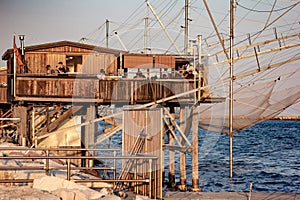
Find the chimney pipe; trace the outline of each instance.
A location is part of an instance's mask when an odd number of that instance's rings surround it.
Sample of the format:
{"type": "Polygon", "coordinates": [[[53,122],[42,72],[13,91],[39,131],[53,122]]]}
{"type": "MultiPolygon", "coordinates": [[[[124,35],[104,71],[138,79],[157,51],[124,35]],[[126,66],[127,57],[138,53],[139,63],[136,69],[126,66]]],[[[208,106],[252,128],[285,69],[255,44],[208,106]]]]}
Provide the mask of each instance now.
{"type": "Polygon", "coordinates": [[[21,54],[22,62],[25,63],[25,50],[24,43],[25,35],[19,35],[19,39],[21,44],[21,54]]]}

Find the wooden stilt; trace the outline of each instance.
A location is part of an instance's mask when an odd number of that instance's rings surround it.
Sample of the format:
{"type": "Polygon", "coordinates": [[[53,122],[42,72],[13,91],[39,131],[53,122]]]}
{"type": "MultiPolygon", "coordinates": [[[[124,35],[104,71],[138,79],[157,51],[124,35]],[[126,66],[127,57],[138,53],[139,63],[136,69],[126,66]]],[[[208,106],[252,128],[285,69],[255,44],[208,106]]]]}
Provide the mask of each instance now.
{"type": "MultiPolygon", "coordinates": [[[[174,151],[169,151],[169,187],[173,188],[175,185],[175,174],[174,151]]],[[[174,138],[172,134],[170,133],[172,132],[168,132],[168,135],[169,145],[174,146],[174,138]]],[[[175,111],[174,107],[170,107],[170,114],[171,114],[174,119],[175,117],[175,111]]],[[[173,128],[174,130],[174,127],[173,128]]]]}
{"type": "MultiPolygon", "coordinates": [[[[84,135],[84,144],[86,148],[93,148],[95,143],[95,123],[93,122],[96,116],[96,112],[95,105],[93,104],[89,104],[88,106],[87,104],[86,115],[85,117],[87,122],[92,122],[85,126],[84,135]]],[[[86,166],[92,167],[93,165],[93,160],[89,160],[86,164],[86,166]]],[[[88,152],[88,155],[93,155],[94,152],[88,152]]]]}
{"type": "MultiPolygon", "coordinates": [[[[186,179],[186,153],[184,153],[180,152],[180,184],[179,188],[182,192],[183,191],[187,190],[186,179]]],[[[185,130],[186,117],[186,113],[185,108],[180,108],[180,114],[179,112],[180,120],[180,126],[181,130],[185,130]]],[[[183,145],[183,137],[181,140],[181,141],[183,145]]]]}
{"type": "Polygon", "coordinates": [[[27,111],[27,107],[23,106],[15,106],[13,109],[13,117],[16,118],[20,118],[20,123],[18,127],[18,131],[20,139],[19,142],[22,146],[26,146],[27,144],[27,111]]]}
{"type": "Polygon", "coordinates": [[[199,170],[198,163],[198,118],[197,107],[192,107],[193,111],[192,128],[192,191],[199,191],[199,185],[198,168],[199,170]]]}
{"type": "Polygon", "coordinates": [[[35,108],[33,105],[31,116],[31,129],[32,139],[31,139],[33,144],[34,144],[37,149],[37,140],[35,136],[35,108]]]}

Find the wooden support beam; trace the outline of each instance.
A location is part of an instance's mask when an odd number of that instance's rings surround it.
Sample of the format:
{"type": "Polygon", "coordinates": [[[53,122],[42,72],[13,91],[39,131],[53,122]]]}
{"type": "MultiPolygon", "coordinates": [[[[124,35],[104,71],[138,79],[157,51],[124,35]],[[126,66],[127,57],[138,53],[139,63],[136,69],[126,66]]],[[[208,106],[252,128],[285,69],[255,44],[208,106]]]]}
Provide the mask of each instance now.
{"type": "MultiPolygon", "coordinates": [[[[90,122],[89,124],[85,126],[84,133],[84,142],[85,148],[93,148],[95,144],[95,125],[94,120],[96,117],[96,111],[95,104],[91,103],[92,104],[88,104],[87,107],[86,111],[85,120],[90,122]]],[[[86,166],[92,167],[93,165],[93,160],[87,160],[86,162],[86,166]]],[[[87,152],[88,154],[93,156],[94,152],[94,151],[90,152],[87,152]]]]}
{"type": "MultiPolygon", "coordinates": [[[[242,47],[238,47],[232,48],[236,51],[237,50],[249,49],[248,48],[256,46],[256,47],[266,45],[270,43],[278,41],[292,38],[296,37],[300,37],[300,33],[295,34],[286,36],[283,36],[279,38],[270,40],[262,41],[264,42],[252,43],[251,40],[249,33],[248,36],[249,45],[241,46],[242,47]]],[[[211,56],[215,56],[223,53],[223,51],[220,51],[210,55],[211,56]]],[[[227,51],[229,51],[228,48],[227,51]]]]}
{"type": "Polygon", "coordinates": [[[111,137],[116,133],[122,129],[121,126],[117,126],[113,128],[110,132],[106,133],[102,136],[97,139],[96,144],[98,144],[111,137]]]}
{"type": "Polygon", "coordinates": [[[175,118],[173,114],[172,116],[166,108],[164,108],[165,113],[170,117],[170,120],[172,124],[176,127],[181,136],[184,140],[184,141],[183,145],[187,144],[189,148],[190,146],[191,148],[191,143],[189,141],[187,137],[184,133],[180,128],[178,124],[175,122],[175,118]]]}
{"type": "MultiPolygon", "coordinates": [[[[274,52],[284,50],[282,49],[287,49],[295,47],[300,46],[300,43],[293,43],[295,44],[291,44],[279,47],[266,50],[257,52],[257,55],[261,55],[274,52]]],[[[256,55],[255,53],[252,53],[242,56],[234,58],[234,61],[237,61],[243,59],[252,57],[256,55]]],[[[212,64],[213,65],[223,65],[229,62],[228,60],[224,60],[219,62],[218,61],[212,64]]]]}
{"type": "Polygon", "coordinates": [[[180,141],[178,137],[177,138],[176,134],[174,130],[174,127],[169,123],[165,116],[163,116],[164,121],[168,128],[168,129],[173,136],[179,146],[179,147],[183,147],[183,146],[180,141]]]}
{"type": "Polygon", "coordinates": [[[185,153],[191,151],[191,149],[184,147],[177,146],[173,146],[166,144],[165,145],[164,143],[163,148],[168,150],[171,151],[179,151],[183,153],[185,153]]]}
{"type": "MultiPolygon", "coordinates": [[[[175,188],[175,156],[174,151],[169,151],[169,183],[169,187],[173,188],[174,186],[175,188]]],[[[168,131],[168,136],[169,144],[170,146],[174,146],[174,138],[172,134],[170,133],[175,130],[174,126],[171,126],[170,129],[174,129],[172,131],[168,131]]],[[[170,107],[170,114],[172,119],[169,120],[175,119],[175,111],[174,107],[170,107]]]]}
{"type": "Polygon", "coordinates": [[[255,46],[254,49],[257,65],[258,67],[258,71],[260,71],[260,65],[257,53],[256,48],[255,46]]]}
{"type": "MultiPolygon", "coordinates": [[[[69,119],[72,115],[79,111],[82,107],[83,106],[73,106],[66,111],[57,119],[53,122],[52,123],[50,122],[51,118],[54,114],[51,114],[50,116],[49,109],[47,109],[47,126],[45,128],[41,129],[37,136],[41,136],[49,132],[51,132],[58,128],[58,126],[62,124],[65,120],[69,119]]],[[[59,107],[59,109],[62,109],[62,107],[59,107]]],[[[93,119],[95,119],[94,117],[93,119]]]]}
{"type": "MultiPolygon", "coordinates": [[[[187,190],[186,179],[186,153],[180,152],[180,184],[179,189],[183,191],[187,190]]],[[[179,116],[180,120],[180,128],[183,130],[185,130],[186,120],[186,112],[185,108],[180,108],[179,116]]],[[[181,141],[183,142],[183,137],[181,141]]]]}
{"type": "Polygon", "coordinates": [[[37,141],[35,135],[35,108],[33,105],[31,115],[31,133],[32,139],[31,139],[33,144],[34,144],[36,148],[37,146],[37,141]]]}
{"type": "Polygon", "coordinates": [[[198,114],[197,110],[198,111],[197,107],[192,107],[193,113],[192,132],[193,135],[192,136],[192,157],[192,189],[196,191],[199,189],[199,183],[198,168],[199,170],[198,163],[198,114]]]}
{"type": "Polygon", "coordinates": [[[18,131],[20,139],[19,142],[22,146],[26,146],[27,144],[27,125],[28,120],[27,119],[27,107],[25,106],[14,106],[13,111],[13,117],[16,118],[20,118],[20,122],[18,126],[18,131]]]}

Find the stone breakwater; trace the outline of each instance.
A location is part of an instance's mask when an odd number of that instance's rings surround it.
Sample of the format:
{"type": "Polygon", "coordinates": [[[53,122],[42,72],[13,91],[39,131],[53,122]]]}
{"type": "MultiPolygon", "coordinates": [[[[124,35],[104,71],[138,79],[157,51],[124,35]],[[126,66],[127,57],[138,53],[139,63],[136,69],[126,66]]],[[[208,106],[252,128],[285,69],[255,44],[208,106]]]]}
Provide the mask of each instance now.
{"type": "MultiPolygon", "coordinates": [[[[0,183],[0,199],[23,199],[27,200],[38,199],[47,199],[76,200],[105,199],[118,200],[122,198],[114,195],[112,189],[113,185],[111,184],[98,182],[98,183],[93,185],[98,188],[103,188],[98,191],[91,189],[85,185],[66,180],[66,171],[60,170],[51,170],[50,176],[45,175],[45,170],[31,170],[27,169],[18,170],[18,168],[38,168],[43,169],[45,159],[38,159],[34,160],[28,159],[11,159],[7,160],[3,159],[0,162],[0,168],[4,169],[6,170],[0,170],[0,180],[6,180],[30,179],[34,182],[24,183],[0,183]]],[[[24,151],[18,151],[19,146],[11,143],[1,143],[0,147],[14,147],[15,150],[0,151],[0,157],[12,156],[28,156],[33,153],[35,154],[30,156],[39,156],[43,153],[38,151],[32,152],[27,152],[24,155],[24,151]]],[[[84,179],[97,178],[89,174],[85,174],[78,170],[74,170],[72,176],[75,179],[84,179]]],[[[49,166],[58,168],[64,166],[63,161],[57,160],[49,160],[49,166]]]]}

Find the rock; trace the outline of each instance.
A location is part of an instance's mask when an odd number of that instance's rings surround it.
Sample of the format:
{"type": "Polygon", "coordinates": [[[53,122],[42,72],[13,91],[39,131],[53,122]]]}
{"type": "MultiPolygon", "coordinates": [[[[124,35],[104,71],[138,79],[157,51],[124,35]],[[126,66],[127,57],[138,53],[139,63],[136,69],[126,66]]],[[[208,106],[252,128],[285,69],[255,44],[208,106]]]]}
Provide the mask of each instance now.
{"type": "Polygon", "coordinates": [[[69,190],[61,188],[62,189],[58,189],[51,192],[53,194],[61,198],[61,200],[75,200],[75,196],[76,196],[75,192],[74,192],[71,190],[69,190]]]}
{"type": "Polygon", "coordinates": [[[111,195],[110,195],[106,195],[99,200],[120,200],[123,199],[117,196],[111,195]]]}
{"type": "Polygon", "coordinates": [[[75,200],[79,199],[78,196],[81,199],[98,199],[104,196],[105,194],[98,192],[87,187],[79,184],[73,183],[75,182],[65,180],[57,177],[56,177],[45,176],[40,178],[33,181],[33,188],[35,188],[41,190],[45,190],[51,192],[62,188],[74,191],[75,193],[75,200]]]}
{"type": "Polygon", "coordinates": [[[11,199],[16,200],[60,200],[60,198],[54,195],[47,192],[39,191],[41,190],[34,189],[27,187],[20,186],[16,187],[14,186],[12,187],[8,187],[0,186],[0,199],[3,200],[11,199]]]}
{"type": "Polygon", "coordinates": [[[151,199],[146,196],[136,195],[136,200],[149,200],[151,199]]]}
{"type": "Polygon", "coordinates": [[[113,190],[112,188],[102,188],[100,191],[100,193],[108,195],[112,195],[114,191],[113,190]]]}
{"type": "MultiPolygon", "coordinates": [[[[85,191],[84,190],[70,189],[61,188],[56,190],[55,190],[50,193],[53,194],[61,198],[61,200],[85,200],[96,199],[94,198],[89,196],[89,194],[85,191]]],[[[101,199],[103,198],[101,197],[100,197],[101,199]]],[[[100,198],[95,198],[98,199],[100,198]]]]}

